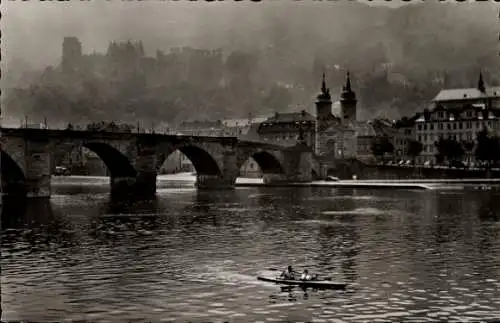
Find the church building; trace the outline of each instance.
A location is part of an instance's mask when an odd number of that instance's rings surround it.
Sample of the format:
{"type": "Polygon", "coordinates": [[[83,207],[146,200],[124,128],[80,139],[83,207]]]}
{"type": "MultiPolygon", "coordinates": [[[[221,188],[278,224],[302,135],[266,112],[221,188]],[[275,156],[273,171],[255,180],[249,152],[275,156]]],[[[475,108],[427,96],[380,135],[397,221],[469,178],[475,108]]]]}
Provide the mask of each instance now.
{"type": "Polygon", "coordinates": [[[346,158],[355,157],[357,152],[356,127],[356,117],[357,113],[356,108],[357,102],[356,95],[351,88],[350,74],[347,71],[346,81],[340,96],[340,103],[341,107],[339,116],[332,115],[332,102],[329,88],[326,87],[325,75],[323,74],[321,93],[317,96],[316,105],[316,123],[315,134],[316,138],[315,153],[318,156],[326,156],[334,158],[346,158]]]}

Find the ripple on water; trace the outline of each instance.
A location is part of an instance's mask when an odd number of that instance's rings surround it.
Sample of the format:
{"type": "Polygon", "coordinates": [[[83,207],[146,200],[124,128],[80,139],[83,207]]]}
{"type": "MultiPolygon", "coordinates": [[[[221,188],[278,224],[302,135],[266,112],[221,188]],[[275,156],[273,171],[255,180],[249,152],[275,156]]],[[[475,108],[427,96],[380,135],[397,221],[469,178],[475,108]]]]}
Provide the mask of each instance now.
{"type": "Polygon", "coordinates": [[[477,215],[483,208],[493,208],[498,195],[441,195],[433,193],[401,192],[370,191],[365,194],[342,192],[343,196],[329,189],[300,190],[294,189],[273,190],[257,189],[239,190],[226,194],[199,194],[193,189],[158,189],[158,201],[150,209],[110,211],[106,195],[57,196],[52,204],[53,212],[47,215],[29,214],[25,225],[2,230],[2,300],[4,320],[60,321],[64,318],[96,321],[136,319],[148,321],[235,321],[372,322],[476,321],[499,317],[500,297],[498,277],[500,261],[492,256],[500,252],[497,223],[481,222],[477,215]],[[265,268],[285,268],[290,263],[299,271],[305,268],[350,283],[347,292],[304,290],[297,288],[281,289],[278,285],[257,281],[254,277],[265,268]],[[92,220],[100,233],[107,232],[108,236],[91,234],[92,220]],[[58,238],[47,243],[48,237],[58,238]],[[44,225],[37,225],[32,218],[44,225]],[[62,239],[68,246],[61,246],[62,239]]]}
{"type": "Polygon", "coordinates": [[[390,214],[386,211],[374,208],[356,208],[352,210],[339,210],[323,211],[322,214],[329,215],[386,215],[390,214]]]}

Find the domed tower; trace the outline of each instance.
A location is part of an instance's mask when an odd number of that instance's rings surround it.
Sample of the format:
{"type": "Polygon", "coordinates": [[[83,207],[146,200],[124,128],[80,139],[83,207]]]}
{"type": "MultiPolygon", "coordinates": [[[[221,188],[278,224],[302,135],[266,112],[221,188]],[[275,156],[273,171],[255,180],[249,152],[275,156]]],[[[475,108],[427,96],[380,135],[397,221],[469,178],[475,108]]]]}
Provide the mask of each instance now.
{"type": "Polygon", "coordinates": [[[340,100],[341,105],[342,123],[343,124],[355,123],[357,118],[357,108],[356,110],[357,101],[355,92],[353,92],[351,88],[350,75],[349,71],[347,74],[346,83],[343,87],[340,100]]]}
{"type": "Polygon", "coordinates": [[[331,98],[329,90],[326,86],[325,78],[325,74],[323,73],[322,85],[320,94],[318,94],[316,102],[316,112],[315,135],[315,155],[321,155],[326,149],[326,143],[322,134],[324,130],[328,127],[331,116],[332,104],[331,98]]]}

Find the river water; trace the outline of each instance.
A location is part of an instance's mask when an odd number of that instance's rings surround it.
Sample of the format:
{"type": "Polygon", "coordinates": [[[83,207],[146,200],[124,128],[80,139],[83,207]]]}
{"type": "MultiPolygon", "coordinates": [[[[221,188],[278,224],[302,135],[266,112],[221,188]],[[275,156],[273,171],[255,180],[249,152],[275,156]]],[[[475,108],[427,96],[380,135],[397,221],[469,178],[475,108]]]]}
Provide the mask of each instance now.
{"type": "Polygon", "coordinates": [[[55,186],[52,200],[5,204],[2,216],[2,320],[59,321],[85,319],[94,322],[188,321],[195,322],[255,322],[259,321],[360,322],[488,321],[500,318],[500,192],[494,191],[448,190],[415,191],[403,190],[365,190],[322,188],[238,188],[234,190],[199,192],[189,183],[161,184],[155,200],[130,203],[109,200],[106,182],[81,182],[68,180],[66,185],[55,186]],[[346,291],[283,289],[276,285],[255,280],[258,274],[272,275],[289,264],[300,270],[306,268],[336,280],[350,283],[346,291]]]}

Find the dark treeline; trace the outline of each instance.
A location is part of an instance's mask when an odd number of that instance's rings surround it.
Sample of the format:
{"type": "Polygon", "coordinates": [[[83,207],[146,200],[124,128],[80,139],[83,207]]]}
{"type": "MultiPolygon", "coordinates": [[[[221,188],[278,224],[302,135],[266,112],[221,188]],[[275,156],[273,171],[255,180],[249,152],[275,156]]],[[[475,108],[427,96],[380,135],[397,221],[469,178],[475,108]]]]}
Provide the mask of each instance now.
{"type": "MultiPolygon", "coordinates": [[[[487,82],[492,85],[499,85],[500,65],[496,53],[495,14],[488,15],[482,6],[461,6],[440,4],[410,5],[395,9],[383,8],[345,2],[332,7],[312,6],[277,6],[266,13],[268,19],[261,21],[258,32],[245,27],[244,22],[234,30],[239,41],[235,46],[220,40],[220,50],[183,49],[158,51],[146,54],[142,42],[112,42],[105,53],[86,54],[65,65],[53,66],[20,81],[13,81],[7,85],[4,102],[7,114],[21,118],[26,114],[32,119],[42,119],[45,115],[51,120],[80,123],[104,120],[134,123],[138,121],[149,124],[162,122],[175,123],[188,119],[219,119],[227,117],[240,117],[292,110],[300,105],[312,113],[314,96],[319,88],[321,73],[326,72],[334,100],[340,91],[347,68],[352,72],[353,86],[358,95],[362,118],[381,117],[396,118],[419,111],[444,87],[470,87],[475,85],[480,67],[487,82]]],[[[83,42],[83,53],[90,52],[83,42]]]]}

